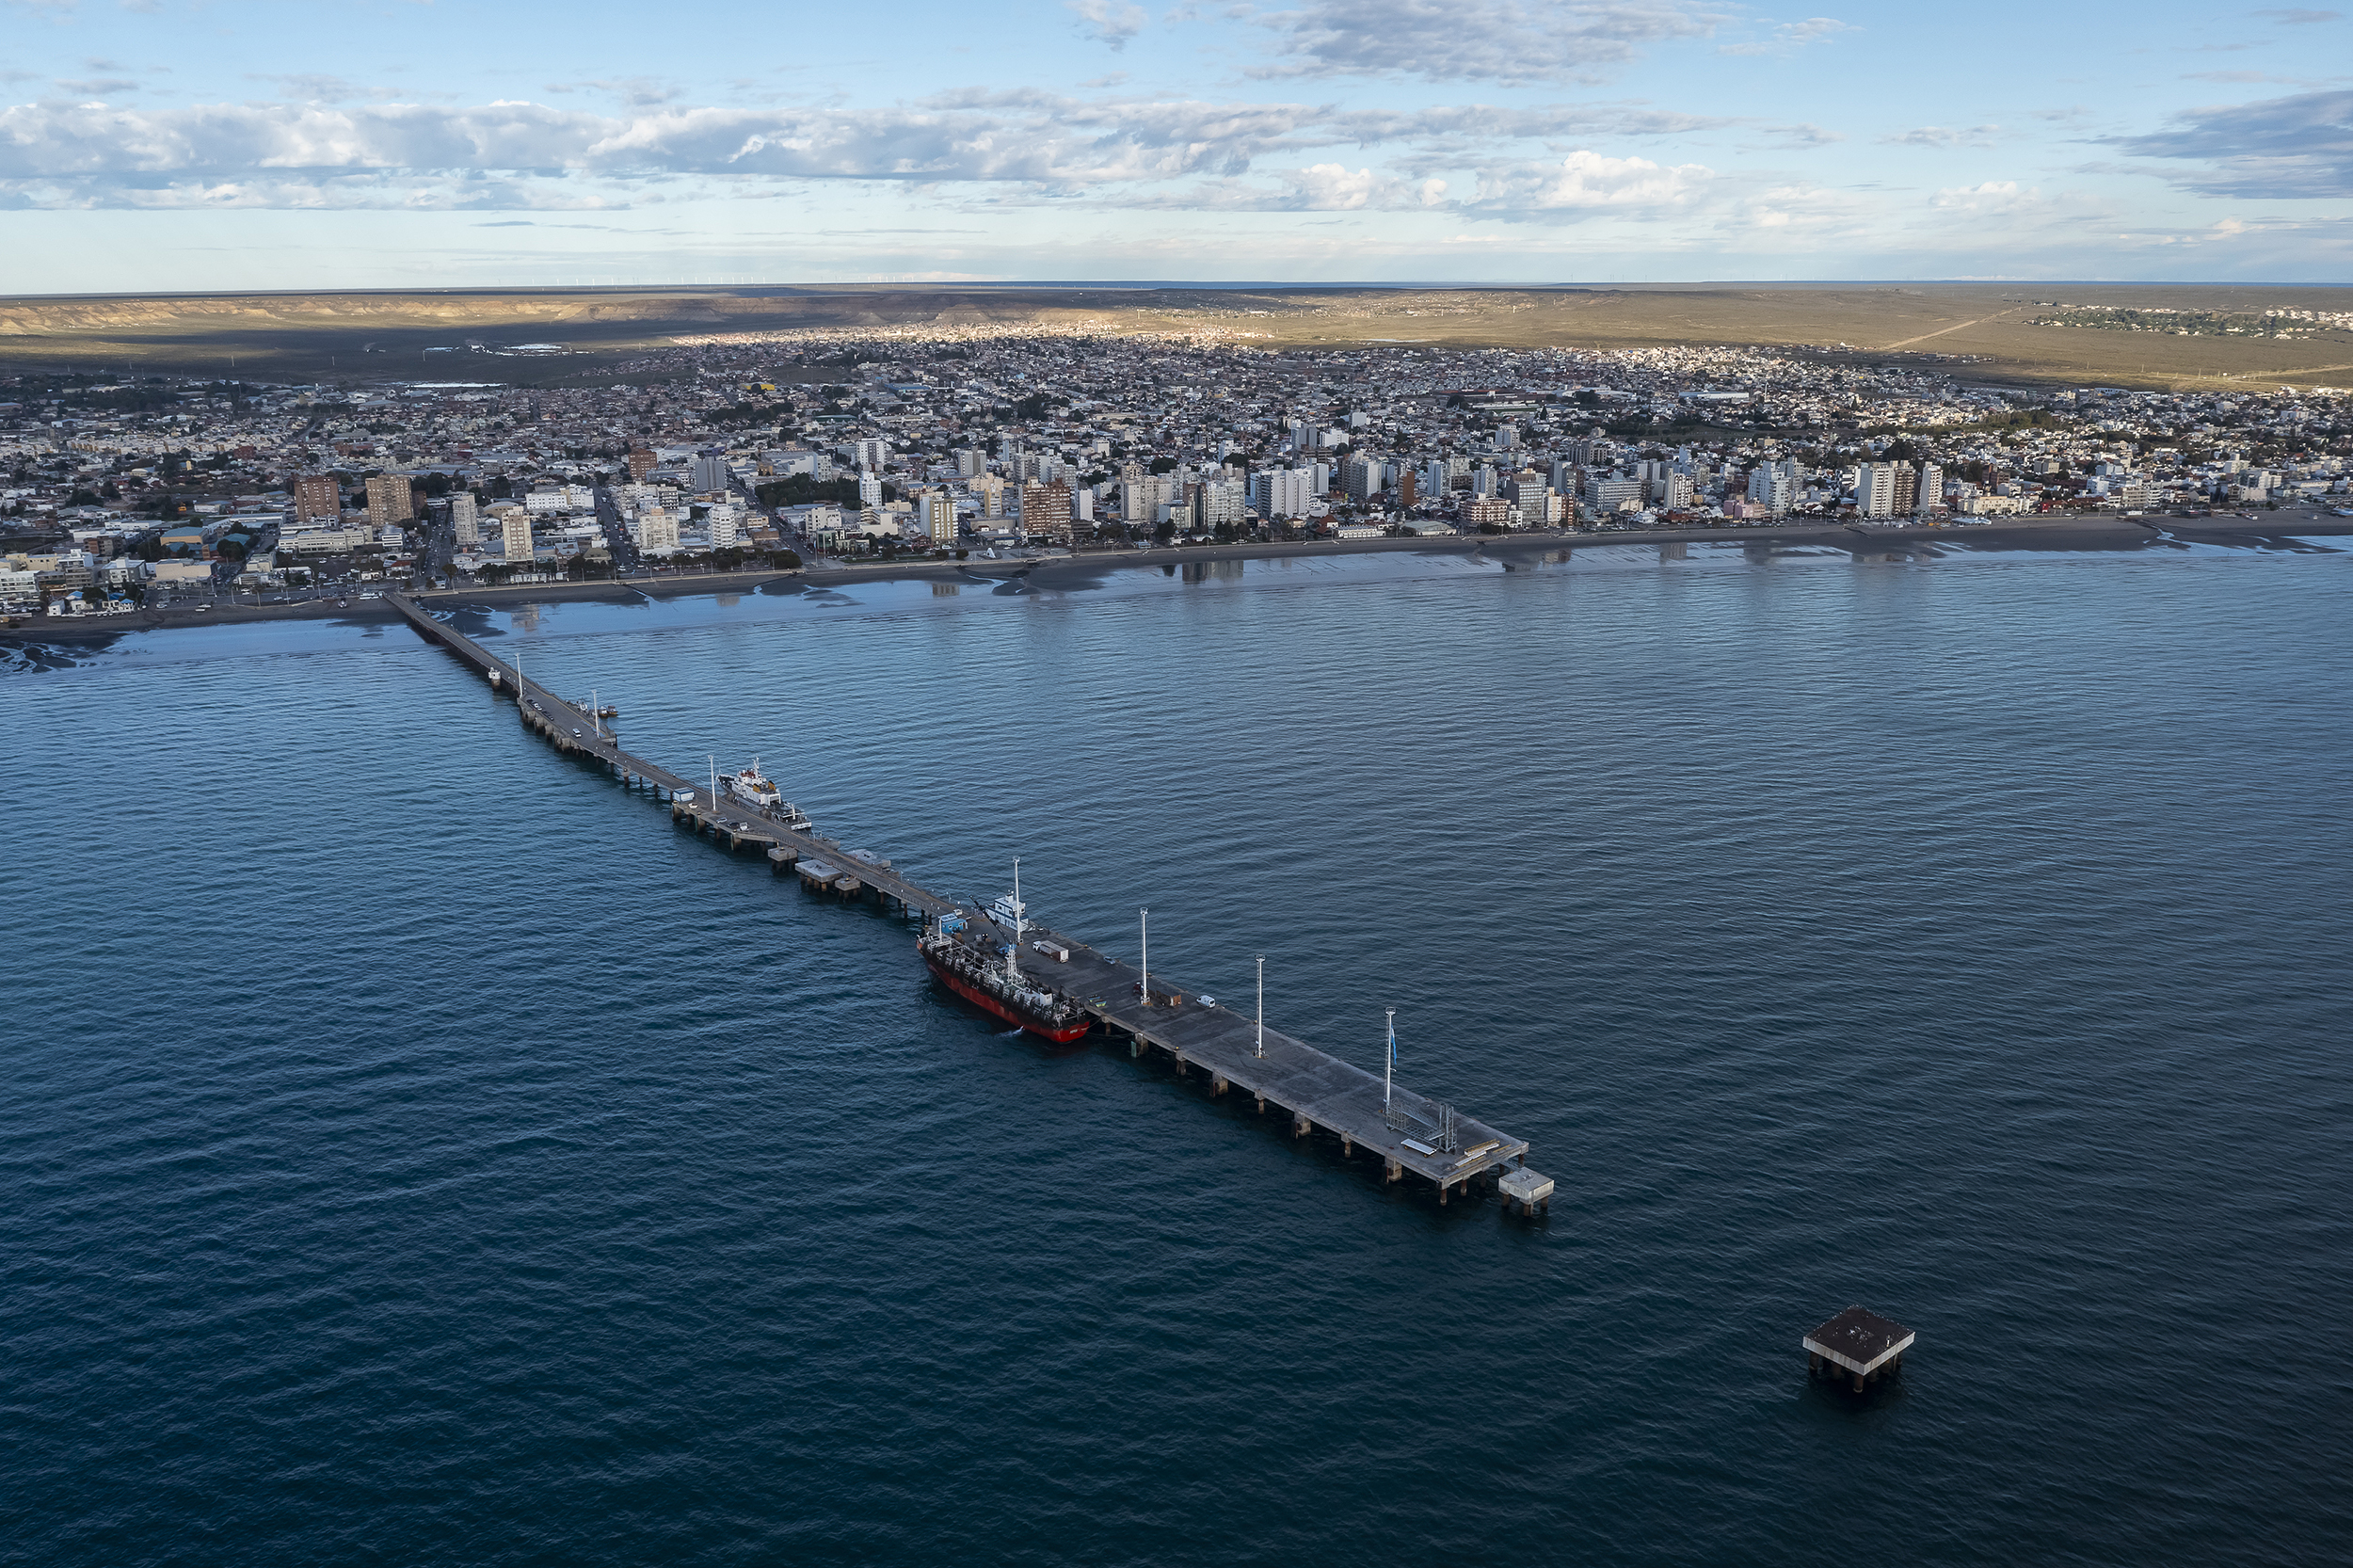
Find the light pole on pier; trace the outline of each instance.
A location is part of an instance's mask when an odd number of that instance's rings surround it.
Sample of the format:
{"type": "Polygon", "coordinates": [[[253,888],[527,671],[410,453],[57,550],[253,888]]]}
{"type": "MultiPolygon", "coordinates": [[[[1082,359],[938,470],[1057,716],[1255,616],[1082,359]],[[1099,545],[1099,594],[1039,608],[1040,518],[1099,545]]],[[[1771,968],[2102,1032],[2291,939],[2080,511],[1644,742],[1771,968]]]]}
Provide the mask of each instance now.
{"type": "Polygon", "coordinates": [[[1386,1013],[1387,1022],[1387,1042],[1385,1062],[1384,1095],[1385,1114],[1391,1109],[1391,1089],[1393,1071],[1397,1051],[1394,1031],[1394,1009],[1387,1009],[1386,1013]]]}
{"type": "Polygon", "coordinates": [[[1262,954],[1257,957],[1257,1029],[1254,1055],[1263,1059],[1263,980],[1264,959],[1262,954]]]}
{"type": "Polygon", "coordinates": [[[1147,1008],[1151,1005],[1148,978],[1148,908],[1140,908],[1140,958],[1142,1004],[1147,1008]]]}

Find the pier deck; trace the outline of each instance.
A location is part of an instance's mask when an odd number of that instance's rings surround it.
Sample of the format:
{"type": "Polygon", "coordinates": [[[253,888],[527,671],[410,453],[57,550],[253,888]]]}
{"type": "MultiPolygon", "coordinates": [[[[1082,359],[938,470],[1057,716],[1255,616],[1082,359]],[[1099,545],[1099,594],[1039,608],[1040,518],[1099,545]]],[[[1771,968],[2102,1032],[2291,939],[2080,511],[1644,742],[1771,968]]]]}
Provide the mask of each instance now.
{"type": "Polygon", "coordinates": [[[1219,1004],[1204,1005],[1194,993],[1171,986],[1162,975],[1152,978],[1152,1004],[1144,1005],[1140,972],[1065,935],[1032,926],[1026,940],[1047,939],[1070,950],[1068,962],[1057,962],[1027,948],[1018,954],[1022,969],[1080,1000],[1097,1017],[1139,1045],[1167,1051],[1181,1068],[1205,1071],[1217,1094],[1236,1089],[1290,1115],[1295,1135],[1320,1129],[1338,1137],[1352,1153],[1358,1144],[1385,1160],[1390,1180],[1408,1171],[1433,1181],[1443,1196],[1474,1177],[1523,1159],[1529,1144],[1458,1112],[1449,1126],[1447,1106],[1395,1084],[1384,1108],[1384,1079],[1271,1027],[1264,1029],[1262,1056],[1256,1016],[1219,1004]]]}
{"type": "MultiPolygon", "coordinates": [[[[1401,1086],[1392,1085],[1385,1108],[1383,1079],[1270,1027],[1264,1031],[1262,1055],[1255,1017],[1211,1004],[1155,975],[1147,1000],[1138,971],[1069,936],[1032,926],[1016,957],[1023,970],[1079,999],[1108,1028],[1128,1038],[1133,1054],[1149,1048],[1168,1051],[1180,1069],[1206,1072],[1216,1095],[1237,1089],[1289,1115],[1294,1137],[1322,1130],[1339,1138],[1346,1153],[1360,1145],[1383,1159],[1387,1180],[1410,1172],[1433,1182],[1442,1202],[1475,1177],[1522,1162],[1529,1144],[1401,1086]],[[1042,938],[1069,950],[1067,961],[1055,961],[1025,945],[1042,938]]],[[[844,874],[909,913],[931,917],[966,904],[938,895],[828,839],[792,829],[733,803],[711,800],[709,786],[635,758],[587,714],[426,612],[404,594],[386,599],[422,635],[446,648],[516,699],[524,724],[561,751],[600,763],[626,781],[668,794],[673,817],[710,830],[732,848],[762,848],[777,870],[807,860],[824,862],[826,887],[844,874]]],[[[995,930],[984,916],[966,910],[977,929],[995,930]]]]}

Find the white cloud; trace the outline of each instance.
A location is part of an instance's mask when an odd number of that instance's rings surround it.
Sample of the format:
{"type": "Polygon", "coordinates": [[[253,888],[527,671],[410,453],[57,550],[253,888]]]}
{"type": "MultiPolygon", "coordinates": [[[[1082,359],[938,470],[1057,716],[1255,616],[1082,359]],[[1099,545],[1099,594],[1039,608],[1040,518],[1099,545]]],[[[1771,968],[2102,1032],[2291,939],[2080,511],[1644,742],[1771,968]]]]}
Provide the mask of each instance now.
{"type": "Polygon", "coordinates": [[[1639,213],[1685,206],[1700,199],[1715,178],[1713,171],[1699,164],[1666,166],[1641,157],[1612,158],[1589,151],[1577,151],[1558,163],[1523,163],[1480,171],[1477,193],[1466,208],[1485,215],[1528,219],[1571,220],[1602,212],[1639,213]]]}
{"type": "Polygon", "coordinates": [[[2039,189],[2024,186],[2017,181],[1988,181],[1973,186],[1941,188],[1931,199],[1931,205],[1939,210],[1982,216],[2000,213],[2014,213],[2041,205],[2041,198],[2039,189]]]}
{"type": "Polygon", "coordinates": [[[1125,44],[1143,30],[1148,19],[1143,7],[1122,0],[1065,0],[1065,8],[1081,18],[1083,33],[1115,51],[1124,50],[1125,44]]]}
{"type": "Polygon", "coordinates": [[[1825,17],[1814,17],[1800,22],[1778,24],[1768,37],[1722,45],[1716,52],[1730,56],[1779,56],[1792,53],[1807,44],[1841,34],[1861,30],[1840,20],[1825,17]]]}
{"type": "Polygon", "coordinates": [[[2000,125],[1987,124],[1963,129],[1940,126],[1927,126],[1877,138],[1881,144],[1941,148],[1964,147],[1984,148],[1992,145],[1992,137],[2001,131],[2000,125]]]}
{"type": "Polygon", "coordinates": [[[613,117],[513,102],[456,109],[424,105],[223,104],[150,111],[40,104],[0,109],[0,182],[120,181],[152,185],[159,177],[210,181],[270,170],[347,175],[367,171],[552,172],[615,176],[679,174],[918,182],[1015,181],[1079,184],[1241,171],[1257,154],[1298,138],[1318,117],[1300,105],[1078,102],[1038,94],[968,94],[910,107],[886,110],[661,108],[613,117]]]}
{"type": "Polygon", "coordinates": [[[1257,20],[1278,34],[1284,64],[1253,72],[1262,76],[1401,75],[1436,82],[1483,80],[1508,85],[1594,82],[1606,69],[1628,62],[1648,43],[1710,35],[1727,17],[1687,0],[1307,0],[1300,8],[1266,14],[1257,20]]]}

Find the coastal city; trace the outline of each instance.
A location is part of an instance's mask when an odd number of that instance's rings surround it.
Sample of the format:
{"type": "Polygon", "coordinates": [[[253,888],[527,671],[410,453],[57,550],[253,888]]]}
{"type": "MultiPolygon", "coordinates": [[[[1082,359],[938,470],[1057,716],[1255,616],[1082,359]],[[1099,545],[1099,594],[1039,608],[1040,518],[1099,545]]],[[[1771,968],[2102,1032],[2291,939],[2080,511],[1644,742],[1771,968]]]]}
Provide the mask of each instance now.
{"type": "MultiPolygon", "coordinates": [[[[2352,504],[2353,408],[2339,391],[2204,382],[2192,392],[1991,385],[1962,357],[1846,348],[1452,349],[1405,343],[1321,351],[1274,351],[1225,331],[1151,335],[939,326],[712,336],[599,363],[574,386],[458,379],[470,364],[486,376],[517,351],[479,344],[429,356],[433,380],[298,386],[215,378],[26,373],[0,381],[0,608],[15,617],[375,595],[392,589],[1262,542],[1849,524],[1861,529],[1954,528],[2102,513],[2137,517],[2352,504]]],[[[563,344],[524,344],[536,361],[566,358],[563,344]]]]}

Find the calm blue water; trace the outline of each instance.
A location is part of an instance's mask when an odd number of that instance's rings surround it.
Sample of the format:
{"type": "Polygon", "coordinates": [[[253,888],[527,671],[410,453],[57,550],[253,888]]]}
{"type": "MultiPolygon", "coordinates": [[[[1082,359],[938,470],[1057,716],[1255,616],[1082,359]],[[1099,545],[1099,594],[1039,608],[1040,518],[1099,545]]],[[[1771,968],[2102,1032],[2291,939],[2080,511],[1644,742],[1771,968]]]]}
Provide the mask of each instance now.
{"type": "Polygon", "coordinates": [[[0,677],[8,793],[7,1055],[0,1094],[0,1556],[46,1564],[1046,1562],[2318,1562],[2349,1548],[2353,900],[2353,553],[2216,551],[1891,562],[1620,548],[1536,571],[1385,557],[1015,594],[975,585],[470,615],[541,679],[618,701],[632,747],[687,772],[758,756],[825,828],[952,892],[999,892],[1014,855],[1045,918],[1126,956],[1148,903],[1156,971],[1238,998],[1265,953],[1271,1017],[1368,1064],[1396,1006],[1406,1080],[1528,1138],[1561,1193],[1548,1224],[1430,1201],[1116,1048],[1043,1050],[934,989],[891,919],[808,898],[521,734],[509,706],[407,631],[328,625],[141,636],[66,671],[0,677]],[[1807,1384],[1799,1335],[1854,1302],[1919,1331],[1903,1378],[1859,1401],[1807,1384]]]}

